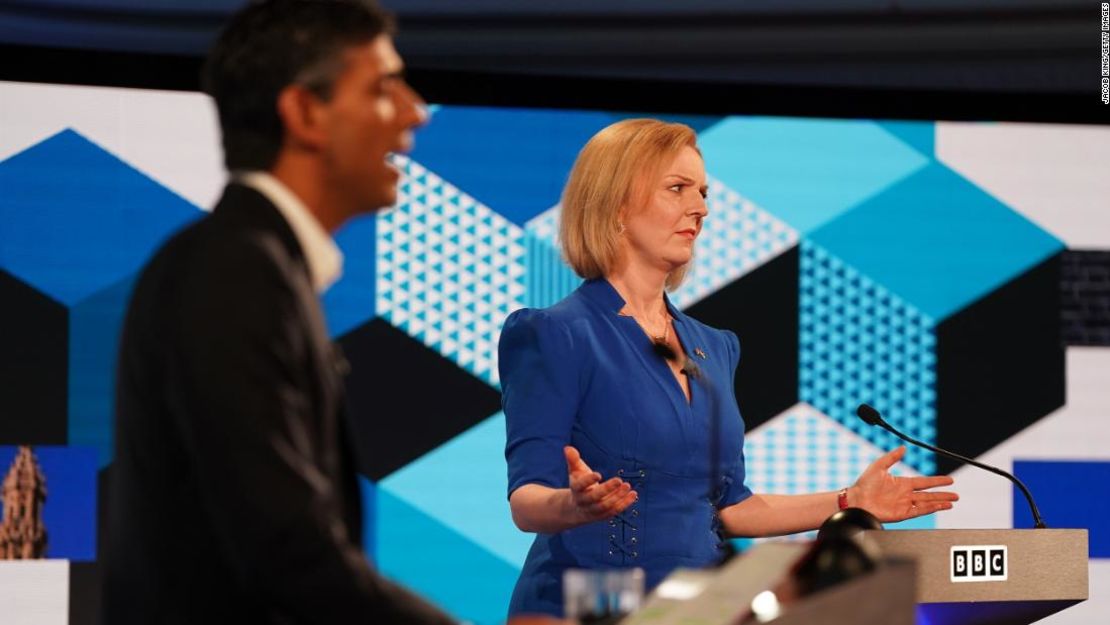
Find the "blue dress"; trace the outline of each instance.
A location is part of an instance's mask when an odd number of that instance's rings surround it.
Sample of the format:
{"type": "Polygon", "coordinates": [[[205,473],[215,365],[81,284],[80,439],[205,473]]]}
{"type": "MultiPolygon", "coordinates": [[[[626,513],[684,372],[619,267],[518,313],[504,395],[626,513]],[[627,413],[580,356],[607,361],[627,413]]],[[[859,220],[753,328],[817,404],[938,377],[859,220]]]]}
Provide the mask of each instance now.
{"type": "Polygon", "coordinates": [[[711,328],[683,314],[667,300],[675,331],[687,355],[701,371],[690,379],[690,403],[665,361],[653,352],[651,341],[632,317],[619,315],[625,301],[605,279],[590,280],[550,309],[519,309],[506,320],[499,343],[499,367],[507,429],[506,453],[510,494],[522,485],[535,483],[558,489],[569,486],[563,445],[575,445],[588,465],[607,479],[616,475],[632,483],[639,500],[617,517],[553,534],[537,534],[511,599],[509,612],[562,615],[562,577],[564,569],[643,567],[649,591],[676,567],[703,567],[716,562],[721,554],[716,509],[738,503],[752,494],[744,484],[743,425],[734,394],[733,381],[740,355],[738,338],[731,332],[711,328]],[[721,419],[718,481],[710,495],[709,440],[713,412],[721,419]]]}

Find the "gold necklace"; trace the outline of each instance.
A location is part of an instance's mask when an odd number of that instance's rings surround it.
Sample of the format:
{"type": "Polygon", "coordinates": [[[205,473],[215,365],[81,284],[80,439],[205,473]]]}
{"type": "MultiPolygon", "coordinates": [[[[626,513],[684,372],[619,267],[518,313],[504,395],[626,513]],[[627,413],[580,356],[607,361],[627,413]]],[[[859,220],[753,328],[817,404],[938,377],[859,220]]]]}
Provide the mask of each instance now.
{"type": "Polygon", "coordinates": [[[651,339],[653,350],[656,354],[668,361],[678,361],[678,355],[668,342],[672,319],[668,313],[666,317],[664,331],[663,335],[659,336],[655,335],[634,315],[630,315],[647,335],[651,339]]]}
{"type": "Polygon", "coordinates": [[[665,314],[664,334],[660,335],[657,335],[651,332],[645,324],[635,315],[630,315],[637,323],[641,328],[653,341],[666,343],[668,338],[671,325],[671,319],[669,314],[665,314]]]}

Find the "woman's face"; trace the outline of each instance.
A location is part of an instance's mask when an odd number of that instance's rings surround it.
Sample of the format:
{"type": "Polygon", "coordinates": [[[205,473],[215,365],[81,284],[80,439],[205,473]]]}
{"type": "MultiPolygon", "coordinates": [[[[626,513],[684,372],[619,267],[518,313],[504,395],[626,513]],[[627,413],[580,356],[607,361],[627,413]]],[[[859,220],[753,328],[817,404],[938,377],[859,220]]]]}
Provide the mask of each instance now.
{"type": "Polygon", "coordinates": [[[644,181],[645,189],[643,205],[622,208],[622,222],[625,226],[623,238],[628,261],[634,264],[647,264],[669,273],[692,260],[695,241],[701,230],[704,219],[708,213],[706,202],[707,187],[705,170],[702,158],[694,148],[688,146],[683,148],[672,161],[664,167],[656,178],[644,181]]]}

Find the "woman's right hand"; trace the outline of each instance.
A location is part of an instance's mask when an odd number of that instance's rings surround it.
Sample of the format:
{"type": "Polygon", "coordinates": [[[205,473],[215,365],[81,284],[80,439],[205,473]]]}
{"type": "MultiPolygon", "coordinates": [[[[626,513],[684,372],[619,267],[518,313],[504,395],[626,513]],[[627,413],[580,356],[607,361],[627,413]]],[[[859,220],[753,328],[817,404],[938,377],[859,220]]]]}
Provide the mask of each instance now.
{"type": "Polygon", "coordinates": [[[629,483],[617,477],[601,482],[601,474],[593,471],[582,459],[577,449],[571,446],[565,446],[564,452],[567,463],[570,490],[575,515],[583,523],[607,519],[622,512],[637,500],[638,495],[629,483]]]}

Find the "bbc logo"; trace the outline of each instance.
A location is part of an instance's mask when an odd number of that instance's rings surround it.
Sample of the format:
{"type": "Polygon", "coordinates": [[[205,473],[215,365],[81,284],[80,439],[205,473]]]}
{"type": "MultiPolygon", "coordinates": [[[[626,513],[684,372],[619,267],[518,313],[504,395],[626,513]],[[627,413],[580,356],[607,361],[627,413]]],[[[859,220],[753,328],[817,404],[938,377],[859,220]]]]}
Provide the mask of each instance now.
{"type": "Polygon", "coordinates": [[[1008,568],[1007,559],[1007,547],[1003,545],[991,545],[987,546],[951,546],[950,569],[952,582],[970,582],[1003,581],[1007,579],[1008,568]]]}

